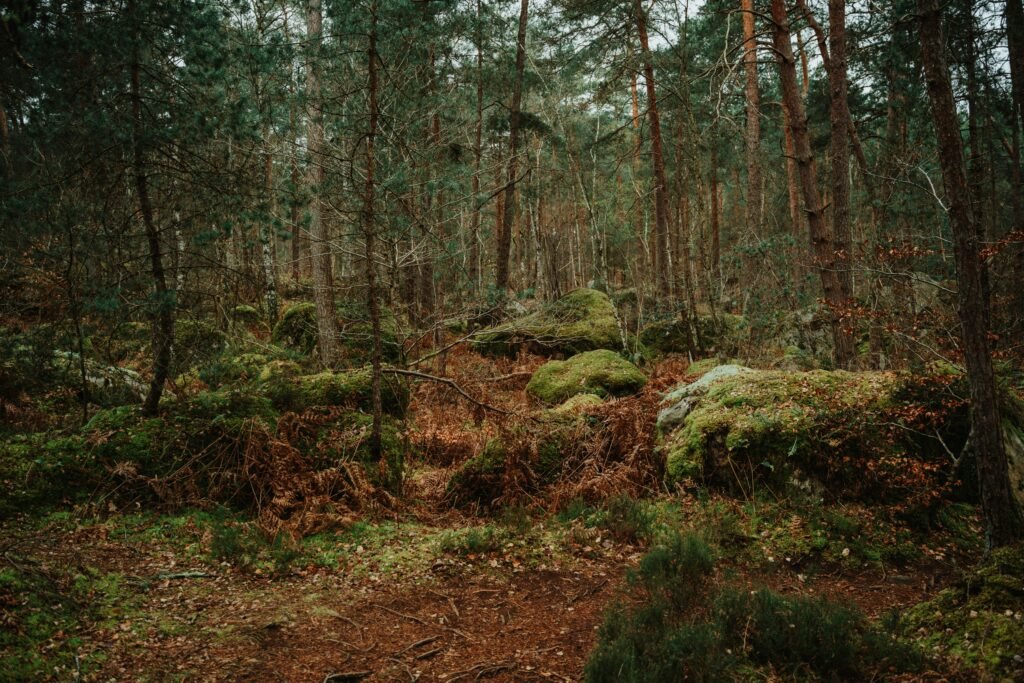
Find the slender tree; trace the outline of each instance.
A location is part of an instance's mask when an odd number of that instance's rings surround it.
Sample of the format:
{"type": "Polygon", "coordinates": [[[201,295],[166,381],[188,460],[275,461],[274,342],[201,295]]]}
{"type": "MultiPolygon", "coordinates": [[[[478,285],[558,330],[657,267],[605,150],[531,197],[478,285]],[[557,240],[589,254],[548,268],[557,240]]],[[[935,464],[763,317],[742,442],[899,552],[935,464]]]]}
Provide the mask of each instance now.
{"type": "Polygon", "coordinates": [[[1011,491],[1007,458],[999,412],[999,400],[988,338],[989,305],[984,287],[978,228],[968,182],[958,115],[946,59],[939,0],[918,0],[919,30],[926,85],[931,106],[954,246],[958,288],[958,306],[962,343],[970,388],[971,441],[976,457],[988,547],[996,547],[1010,544],[1024,537],[1024,520],[1011,491]]]}
{"type": "Polygon", "coordinates": [[[502,217],[498,234],[496,273],[496,287],[500,293],[506,293],[509,287],[509,263],[513,225],[515,214],[515,196],[517,180],[519,133],[521,118],[521,107],[526,55],[526,39],[529,9],[529,0],[521,0],[518,25],[515,70],[512,98],[509,117],[509,151],[502,217]]]}

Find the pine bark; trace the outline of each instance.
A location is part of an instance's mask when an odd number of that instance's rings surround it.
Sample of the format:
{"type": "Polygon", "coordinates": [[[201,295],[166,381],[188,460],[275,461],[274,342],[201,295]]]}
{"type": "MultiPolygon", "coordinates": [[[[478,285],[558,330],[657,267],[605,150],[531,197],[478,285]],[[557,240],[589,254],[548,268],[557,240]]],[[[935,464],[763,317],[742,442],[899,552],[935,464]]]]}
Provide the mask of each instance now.
{"type": "Polygon", "coordinates": [[[759,235],[761,224],[762,184],[760,162],[760,91],[758,79],[757,42],[753,0],[741,0],[741,6],[743,26],[746,111],[746,121],[745,138],[747,161],[747,192],[745,218],[748,235],[759,235]]]}
{"type": "MultiPolygon", "coordinates": [[[[145,162],[144,126],[142,108],[140,51],[143,37],[136,33],[130,73],[130,93],[132,113],[132,156],[134,181],[138,198],[139,209],[148,246],[151,274],[154,287],[154,307],[152,326],[153,374],[142,408],[143,414],[151,416],[157,414],[164,386],[170,375],[174,329],[174,294],[168,287],[159,232],[155,224],[154,214],[145,162]]],[[[132,1],[127,8],[134,22],[138,22],[136,5],[132,1]]]]}
{"type": "Polygon", "coordinates": [[[372,429],[369,444],[371,455],[380,461],[382,454],[382,444],[381,440],[383,415],[381,389],[383,354],[381,332],[381,318],[375,260],[376,244],[375,205],[375,143],[378,130],[379,108],[378,97],[377,15],[376,2],[370,6],[371,21],[367,53],[368,127],[366,138],[366,168],[362,215],[362,225],[365,248],[365,274],[367,286],[367,302],[372,330],[371,387],[372,429]]]}
{"type": "MultiPolygon", "coordinates": [[[[1014,133],[1013,137],[1015,158],[1011,160],[1013,167],[1011,180],[1013,191],[1013,230],[1024,231],[1024,172],[1022,168],[1021,129],[1024,125],[1024,7],[1021,0],[1007,0],[1005,11],[1008,44],[1009,64],[1011,79],[1013,115],[1011,119],[1014,133]]],[[[1011,289],[1015,292],[1015,314],[1018,324],[1024,324],[1024,245],[1019,245],[1016,251],[1014,267],[1015,286],[1011,289]]]]}
{"type": "MultiPolygon", "coordinates": [[[[804,207],[807,218],[812,253],[821,280],[825,302],[831,311],[838,310],[843,302],[835,261],[835,254],[823,215],[824,211],[817,185],[816,166],[810,145],[806,114],[797,84],[795,59],[793,55],[785,0],[771,0],[771,13],[773,24],[773,40],[778,62],[784,105],[789,115],[788,126],[792,136],[804,207]]],[[[837,365],[842,365],[841,360],[852,357],[852,338],[846,332],[837,316],[831,313],[831,325],[837,365]]]]}
{"type": "Polygon", "coordinates": [[[320,63],[322,23],[321,0],[307,0],[307,28],[310,51],[306,77],[309,103],[307,141],[310,156],[312,195],[310,203],[310,245],[315,306],[317,311],[318,343],[321,362],[329,366],[334,362],[336,355],[337,326],[331,282],[332,278],[331,251],[326,226],[324,221],[321,195],[325,178],[323,160],[324,132],[323,128],[320,63]]]}
{"type": "MultiPolygon", "coordinates": [[[[831,57],[828,75],[830,84],[831,166],[833,246],[839,298],[844,309],[852,297],[852,281],[850,207],[850,181],[849,177],[851,116],[849,112],[846,37],[846,0],[829,0],[829,41],[831,57]]],[[[854,359],[855,351],[851,335],[844,329],[841,334],[841,344],[837,341],[835,358],[837,367],[848,368],[854,359]]]]}
{"type": "Polygon", "coordinates": [[[518,143],[521,114],[521,106],[526,53],[526,37],[529,9],[529,0],[521,0],[518,26],[515,74],[510,112],[510,143],[502,220],[499,227],[496,270],[496,287],[500,293],[507,293],[509,286],[509,263],[512,233],[515,215],[515,196],[518,167],[518,143]]]}
{"type": "Polygon", "coordinates": [[[1006,450],[1002,435],[997,388],[988,340],[989,303],[985,297],[978,231],[967,178],[959,122],[946,59],[939,0],[918,0],[919,28],[925,77],[935,128],[939,156],[953,237],[958,286],[958,311],[971,400],[970,411],[972,426],[971,438],[976,458],[988,547],[1004,546],[1024,537],[1024,520],[1011,491],[1006,450]]]}
{"type": "Polygon", "coordinates": [[[657,289],[662,298],[671,296],[671,281],[669,271],[668,240],[668,187],[666,179],[660,118],[658,108],[652,56],[649,44],[646,13],[640,0],[634,0],[634,16],[641,49],[643,62],[651,143],[651,159],[654,176],[656,264],[655,262],[657,289]]]}

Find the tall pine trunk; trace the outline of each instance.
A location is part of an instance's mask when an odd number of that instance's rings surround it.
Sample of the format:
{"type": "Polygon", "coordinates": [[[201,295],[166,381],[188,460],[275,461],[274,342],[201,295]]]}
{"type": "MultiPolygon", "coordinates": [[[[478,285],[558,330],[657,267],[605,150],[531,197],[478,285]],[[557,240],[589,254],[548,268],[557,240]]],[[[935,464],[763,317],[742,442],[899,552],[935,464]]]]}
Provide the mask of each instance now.
{"type": "Polygon", "coordinates": [[[824,210],[817,185],[816,167],[810,145],[806,114],[797,84],[795,59],[793,55],[785,0],[771,0],[771,13],[773,24],[773,40],[778,62],[784,105],[788,115],[788,127],[792,136],[805,213],[807,217],[812,254],[821,280],[825,302],[831,310],[831,324],[836,364],[841,365],[843,360],[852,356],[852,339],[843,328],[841,322],[834,313],[843,303],[840,284],[835,265],[835,254],[823,216],[824,210]]]}
{"type": "Polygon", "coordinates": [[[669,270],[668,243],[668,188],[664,163],[663,146],[654,76],[652,55],[649,44],[646,13],[642,5],[642,0],[634,0],[634,16],[642,54],[647,99],[648,119],[650,127],[651,149],[651,159],[654,177],[655,218],[656,272],[657,290],[662,297],[669,297],[671,293],[671,284],[669,270]]]}
{"type": "Polygon", "coordinates": [[[331,282],[332,278],[331,250],[323,215],[322,196],[325,174],[323,154],[324,136],[320,74],[322,19],[321,0],[307,0],[307,37],[310,46],[307,73],[307,88],[309,103],[307,138],[311,165],[310,240],[314,296],[317,314],[318,344],[321,361],[328,366],[334,362],[336,355],[337,327],[331,282]]]}
{"type": "Polygon", "coordinates": [[[745,138],[747,161],[747,189],[745,218],[747,231],[751,237],[759,234],[761,223],[761,204],[760,131],[760,91],[758,79],[757,49],[754,4],[753,0],[741,0],[742,19],[743,23],[746,112],[745,138]]]}
{"type": "Polygon", "coordinates": [[[164,386],[170,375],[174,329],[174,294],[168,287],[159,232],[156,227],[145,162],[144,124],[142,118],[141,67],[141,44],[143,39],[139,30],[140,20],[134,0],[127,7],[136,28],[130,75],[130,91],[132,114],[132,154],[134,179],[141,217],[149,251],[151,275],[154,287],[154,306],[152,326],[153,374],[142,408],[144,414],[153,416],[157,413],[164,386]]]}
{"type": "MultiPolygon", "coordinates": [[[[831,99],[830,103],[833,249],[835,254],[835,266],[839,290],[837,294],[845,310],[852,295],[852,266],[851,259],[852,243],[850,221],[850,181],[849,177],[851,117],[849,112],[845,22],[846,0],[829,0],[829,21],[830,27],[829,42],[831,54],[830,67],[828,71],[831,99]]],[[[837,367],[846,368],[853,362],[855,352],[852,337],[844,328],[837,341],[835,358],[837,367]]]]}
{"type": "Polygon", "coordinates": [[[518,25],[515,74],[510,112],[510,143],[502,220],[499,229],[497,249],[496,278],[496,287],[500,293],[507,293],[509,286],[509,262],[512,233],[515,215],[515,199],[518,153],[518,142],[521,114],[521,105],[526,53],[526,37],[529,0],[521,0],[520,13],[518,25]]]}
{"type": "Polygon", "coordinates": [[[938,0],[918,0],[919,25],[923,64],[938,145],[938,151],[953,237],[958,287],[958,311],[971,400],[970,411],[972,427],[971,438],[976,457],[983,511],[989,548],[1006,545],[1024,537],[1024,520],[1011,491],[1006,450],[1002,435],[997,388],[988,340],[989,305],[983,282],[983,262],[980,254],[979,233],[966,172],[959,121],[947,65],[938,0]]]}

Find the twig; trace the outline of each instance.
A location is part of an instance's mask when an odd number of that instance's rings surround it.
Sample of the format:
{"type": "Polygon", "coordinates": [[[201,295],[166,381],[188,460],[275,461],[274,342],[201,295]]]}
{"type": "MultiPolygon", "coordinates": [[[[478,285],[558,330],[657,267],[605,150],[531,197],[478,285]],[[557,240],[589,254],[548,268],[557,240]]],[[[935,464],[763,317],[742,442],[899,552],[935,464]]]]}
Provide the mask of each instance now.
{"type": "Polygon", "coordinates": [[[166,580],[181,579],[202,578],[206,578],[210,576],[208,573],[200,571],[181,571],[179,572],[160,572],[154,575],[154,580],[166,580]]]}
{"type": "Polygon", "coordinates": [[[437,635],[428,637],[416,642],[397,652],[393,656],[397,657],[403,654],[419,647],[439,640],[443,636],[437,635]]]}
{"type": "Polygon", "coordinates": [[[331,673],[324,678],[323,683],[345,683],[351,681],[358,681],[372,675],[373,671],[353,671],[351,672],[331,673]]]}
{"type": "Polygon", "coordinates": [[[429,658],[441,652],[444,648],[436,648],[424,652],[415,656],[415,660],[424,660],[429,658]]]}
{"type": "Polygon", "coordinates": [[[382,605],[374,605],[378,608],[400,617],[414,621],[423,625],[427,625],[427,622],[415,616],[401,613],[397,611],[382,605]]]}

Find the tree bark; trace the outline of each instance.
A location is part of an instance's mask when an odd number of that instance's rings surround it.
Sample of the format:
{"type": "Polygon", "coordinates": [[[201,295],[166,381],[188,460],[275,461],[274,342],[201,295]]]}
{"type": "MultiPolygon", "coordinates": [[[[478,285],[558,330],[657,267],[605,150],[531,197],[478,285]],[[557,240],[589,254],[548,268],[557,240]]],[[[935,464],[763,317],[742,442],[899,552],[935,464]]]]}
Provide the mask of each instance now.
{"type": "Polygon", "coordinates": [[[987,325],[989,304],[985,297],[977,227],[966,173],[960,127],[945,54],[941,17],[938,0],[918,0],[919,26],[924,71],[935,127],[939,158],[953,236],[958,285],[958,311],[971,400],[972,443],[976,456],[983,511],[986,522],[987,543],[990,548],[1009,544],[1024,537],[1024,520],[1011,491],[1006,450],[1002,435],[997,388],[989,346],[987,325]]]}
{"type": "Polygon", "coordinates": [[[484,98],[481,0],[476,0],[476,24],[475,28],[476,56],[476,110],[474,148],[474,163],[472,181],[472,193],[473,199],[470,230],[469,261],[468,272],[471,292],[475,295],[479,288],[480,266],[480,243],[481,207],[479,202],[482,159],[483,103],[484,98]]]}
{"type": "MultiPolygon", "coordinates": [[[[851,117],[849,113],[845,15],[846,9],[846,0],[829,0],[829,11],[831,62],[828,72],[831,98],[830,104],[833,248],[835,255],[835,266],[839,290],[838,295],[844,308],[852,297],[850,202],[850,181],[849,177],[851,117]]],[[[843,330],[842,344],[837,344],[835,358],[837,367],[848,368],[853,361],[855,352],[852,337],[843,330]]]]}
{"type": "MultiPolygon", "coordinates": [[[[382,456],[382,424],[383,416],[381,390],[383,352],[381,334],[381,322],[376,271],[374,259],[376,246],[375,203],[375,140],[378,128],[379,107],[378,102],[377,13],[375,1],[370,9],[371,21],[367,53],[368,65],[368,127],[366,139],[366,163],[365,188],[363,200],[362,223],[365,246],[365,273],[367,285],[367,300],[372,332],[372,352],[371,356],[372,376],[371,386],[372,428],[369,444],[371,455],[380,461],[382,456]]],[[[396,473],[388,472],[393,477],[396,473]]]]}
{"type": "MultiPolygon", "coordinates": [[[[1011,119],[1014,132],[1014,143],[1015,158],[1011,160],[1013,167],[1012,177],[1013,211],[1013,230],[1024,231],[1024,188],[1020,141],[1021,137],[1021,129],[1024,125],[1024,10],[1021,0],[1007,0],[1005,12],[1012,94],[1013,115],[1011,119]]],[[[1016,250],[1014,267],[1015,285],[1012,289],[1015,293],[1015,314],[1019,325],[1024,319],[1024,245],[1019,245],[1016,250]]]]}
{"type": "Polygon", "coordinates": [[[658,109],[652,57],[649,45],[646,14],[641,0],[634,0],[634,17],[641,48],[647,97],[648,119],[650,127],[651,149],[651,158],[654,176],[655,218],[655,237],[657,258],[655,262],[657,289],[660,295],[667,298],[671,295],[671,284],[669,270],[668,243],[668,189],[665,170],[662,137],[658,109]]]}
{"type": "Polygon", "coordinates": [[[518,142],[521,114],[521,106],[526,53],[526,38],[529,0],[521,0],[517,37],[517,46],[513,94],[510,111],[510,145],[508,163],[507,182],[504,193],[503,217],[499,229],[497,249],[496,284],[499,293],[506,294],[509,288],[509,261],[511,246],[511,240],[515,214],[515,197],[518,154],[518,142]]]}
{"type": "Polygon", "coordinates": [[[315,306],[317,311],[318,344],[321,361],[329,366],[334,362],[336,354],[337,325],[331,283],[332,275],[331,250],[323,217],[321,196],[325,173],[323,162],[324,131],[322,117],[322,102],[320,82],[320,63],[322,23],[321,0],[307,0],[307,28],[310,54],[307,69],[307,88],[309,103],[307,138],[311,164],[310,243],[315,306]]]}
{"type": "MultiPolygon", "coordinates": [[[[159,232],[155,224],[153,207],[149,191],[148,178],[145,166],[145,149],[141,86],[141,45],[143,38],[136,27],[130,76],[130,92],[132,112],[132,125],[133,171],[140,213],[148,245],[152,278],[154,285],[154,308],[152,326],[153,376],[142,407],[143,414],[151,416],[157,414],[164,386],[170,374],[174,331],[174,293],[168,289],[159,232]]],[[[130,2],[128,9],[134,23],[138,26],[137,8],[135,2],[130,2]]]]}
{"type": "Polygon", "coordinates": [[[852,338],[847,334],[835,313],[843,302],[835,265],[835,255],[824,219],[821,199],[817,186],[816,167],[810,145],[805,111],[797,85],[795,60],[792,50],[785,0],[771,0],[771,13],[773,24],[773,42],[777,56],[784,104],[789,116],[788,127],[791,132],[804,205],[809,228],[811,248],[821,280],[825,302],[831,310],[831,325],[837,365],[842,365],[841,360],[852,356],[852,338]]]}
{"type": "Polygon", "coordinates": [[[751,236],[759,234],[761,225],[761,202],[760,133],[760,91],[758,79],[757,49],[754,4],[753,0],[741,0],[743,26],[746,109],[746,124],[745,137],[747,160],[747,190],[745,218],[747,231],[751,236]]]}

